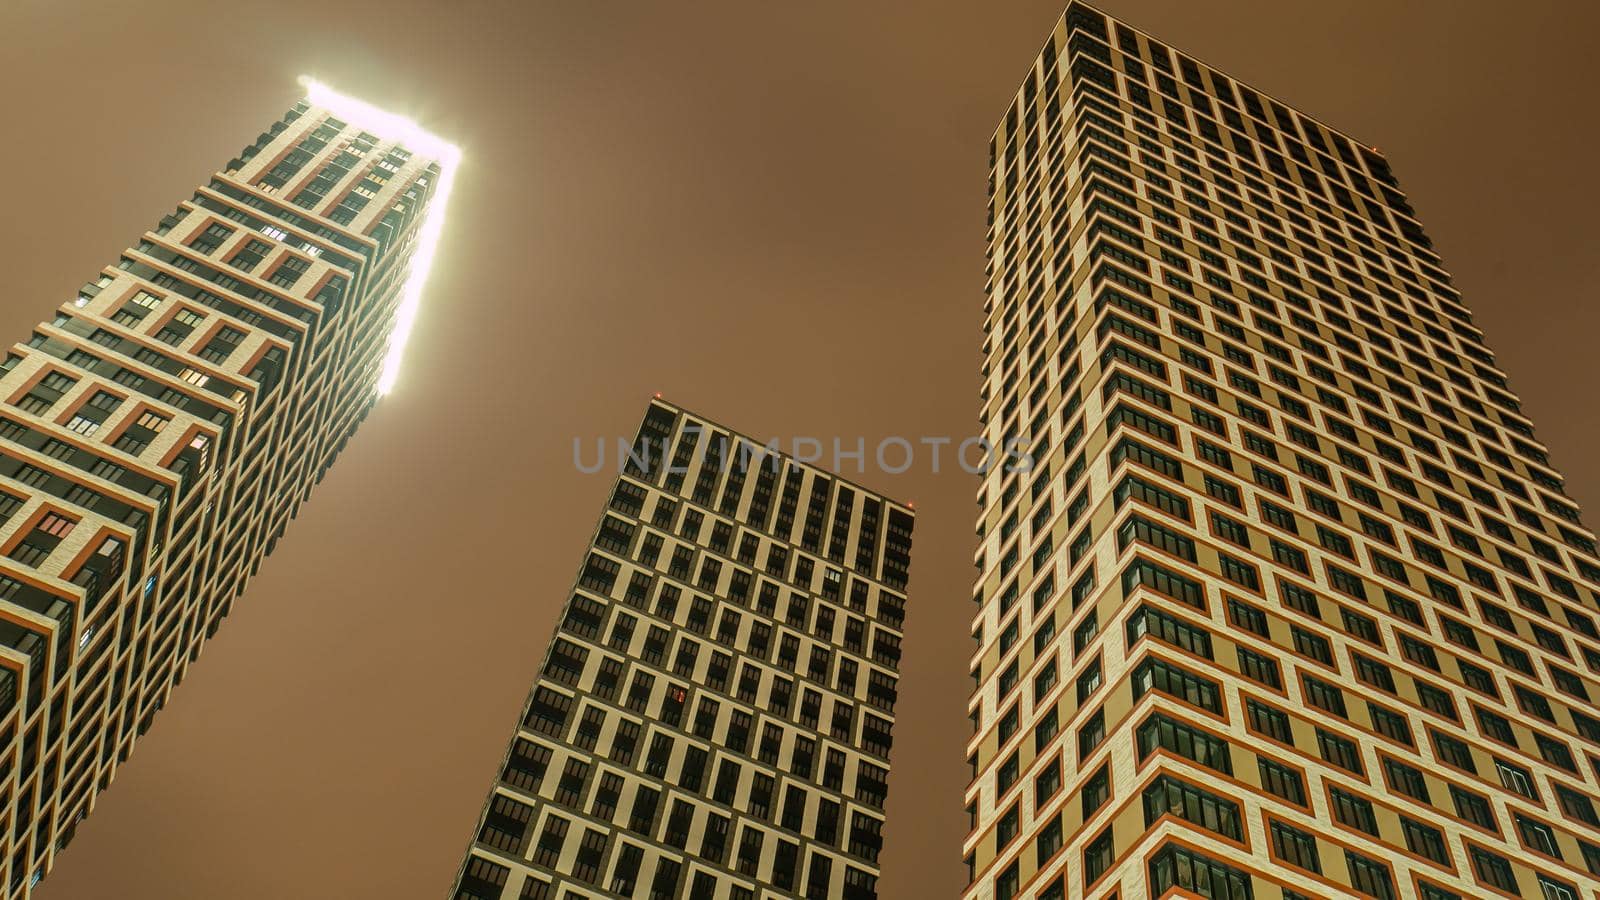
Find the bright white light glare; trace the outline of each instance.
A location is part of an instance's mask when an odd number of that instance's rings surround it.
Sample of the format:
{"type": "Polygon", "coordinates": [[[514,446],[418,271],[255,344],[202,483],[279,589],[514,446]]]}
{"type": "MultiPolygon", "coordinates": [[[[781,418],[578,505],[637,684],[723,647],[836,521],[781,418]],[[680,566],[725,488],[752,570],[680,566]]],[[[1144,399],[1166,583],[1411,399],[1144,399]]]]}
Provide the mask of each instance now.
{"type": "Polygon", "coordinates": [[[365,102],[339,93],[307,75],[298,80],[306,90],[309,103],[356,127],[377,136],[382,140],[396,142],[415,156],[436,161],[440,169],[440,175],[419,230],[406,281],[401,290],[401,296],[377,388],[380,395],[387,395],[396,383],[405,347],[420,307],[422,290],[432,266],[443,229],[446,208],[461,155],[458,147],[422,129],[409,119],[377,108],[365,102]]]}

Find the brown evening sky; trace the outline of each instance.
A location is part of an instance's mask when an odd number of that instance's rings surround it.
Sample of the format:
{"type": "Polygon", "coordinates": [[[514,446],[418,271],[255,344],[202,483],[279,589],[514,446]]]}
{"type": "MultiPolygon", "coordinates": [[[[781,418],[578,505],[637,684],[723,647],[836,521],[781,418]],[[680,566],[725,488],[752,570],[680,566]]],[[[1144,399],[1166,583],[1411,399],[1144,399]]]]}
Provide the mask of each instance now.
{"type": "MultiPolygon", "coordinates": [[[[399,389],[367,421],[40,891],[43,900],[435,898],[445,895],[599,509],[609,480],[573,470],[571,437],[631,433],[652,390],[753,435],[969,435],[975,424],[988,135],[1062,7],[1058,0],[738,2],[214,3],[9,0],[0,5],[0,82],[8,85],[0,165],[8,173],[0,226],[0,332],[16,340],[293,103],[300,71],[414,117],[464,146],[465,160],[441,257],[399,389]]],[[[1597,119],[1592,115],[1600,5],[1577,4],[1106,0],[1105,7],[1221,69],[1385,150],[1580,501],[1600,499],[1600,470],[1584,450],[1600,437],[1594,373],[1597,119]]],[[[975,478],[952,469],[937,477],[860,475],[859,479],[919,506],[882,892],[886,898],[953,897],[965,881],[960,860],[975,478]]]]}

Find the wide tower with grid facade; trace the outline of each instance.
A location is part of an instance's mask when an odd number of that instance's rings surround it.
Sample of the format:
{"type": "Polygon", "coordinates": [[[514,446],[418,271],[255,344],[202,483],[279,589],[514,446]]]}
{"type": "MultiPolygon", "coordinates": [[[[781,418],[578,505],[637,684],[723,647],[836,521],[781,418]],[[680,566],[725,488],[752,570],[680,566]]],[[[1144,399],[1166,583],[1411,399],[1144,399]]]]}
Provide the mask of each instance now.
{"type": "Polygon", "coordinates": [[[993,137],[982,423],[994,444],[1024,440],[1039,463],[1027,473],[996,468],[981,485],[968,801],[968,898],[1148,898],[1174,891],[1217,899],[1595,897],[1600,885],[1600,627],[1600,572],[1595,543],[1380,152],[1077,2],[1057,24],[993,137]]]}
{"type": "Polygon", "coordinates": [[[572,898],[875,898],[913,521],[910,508],[789,457],[664,401],[652,401],[600,520],[450,895],[455,900],[565,900],[572,898]]]}
{"type": "Polygon", "coordinates": [[[310,82],[308,96],[60,308],[0,364],[0,808],[4,813],[1,894],[26,898],[68,842],[259,565],[370,409],[393,371],[435,242],[456,156],[452,148],[399,120],[310,82]]]}

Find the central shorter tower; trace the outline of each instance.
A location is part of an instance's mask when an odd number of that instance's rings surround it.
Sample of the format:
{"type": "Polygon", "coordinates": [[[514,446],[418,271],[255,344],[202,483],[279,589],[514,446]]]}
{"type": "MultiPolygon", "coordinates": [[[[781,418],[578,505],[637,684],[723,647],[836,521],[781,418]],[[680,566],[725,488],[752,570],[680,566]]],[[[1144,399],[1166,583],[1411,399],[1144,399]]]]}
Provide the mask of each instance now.
{"type": "Polygon", "coordinates": [[[767,896],[875,898],[913,520],[911,510],[659,400],[652,403],[620,472],[483,813],[453,894],[456,900],[614,896],[746,900],[767,896]]]}

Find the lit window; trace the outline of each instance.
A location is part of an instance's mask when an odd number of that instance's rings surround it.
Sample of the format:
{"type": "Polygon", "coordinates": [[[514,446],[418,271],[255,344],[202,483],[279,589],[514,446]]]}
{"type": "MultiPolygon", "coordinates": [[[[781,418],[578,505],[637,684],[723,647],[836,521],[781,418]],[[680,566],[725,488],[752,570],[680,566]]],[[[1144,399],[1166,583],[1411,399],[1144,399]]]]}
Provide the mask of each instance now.
{"type": "Polygon", "coordinates": [[[59,514],[51,512],[45,515],[37,525],[37,529],[58,538],[64,537],[71,532],[76,523],[75,521],[59,514]]]}
{"type": "Polygon", "coordinates": [[[152,411],[146,411],[141,414],[137,421],[137,424],[150,430],[159,433],[169,421],[166,417],[152,411]]]}
{"type": "Polygon", "coordinates": [[[85,436],[92,435],[97,429],[100,424],[93,420],[80,415],[76,415],[66,424],[68,429],[85,436]]]}

